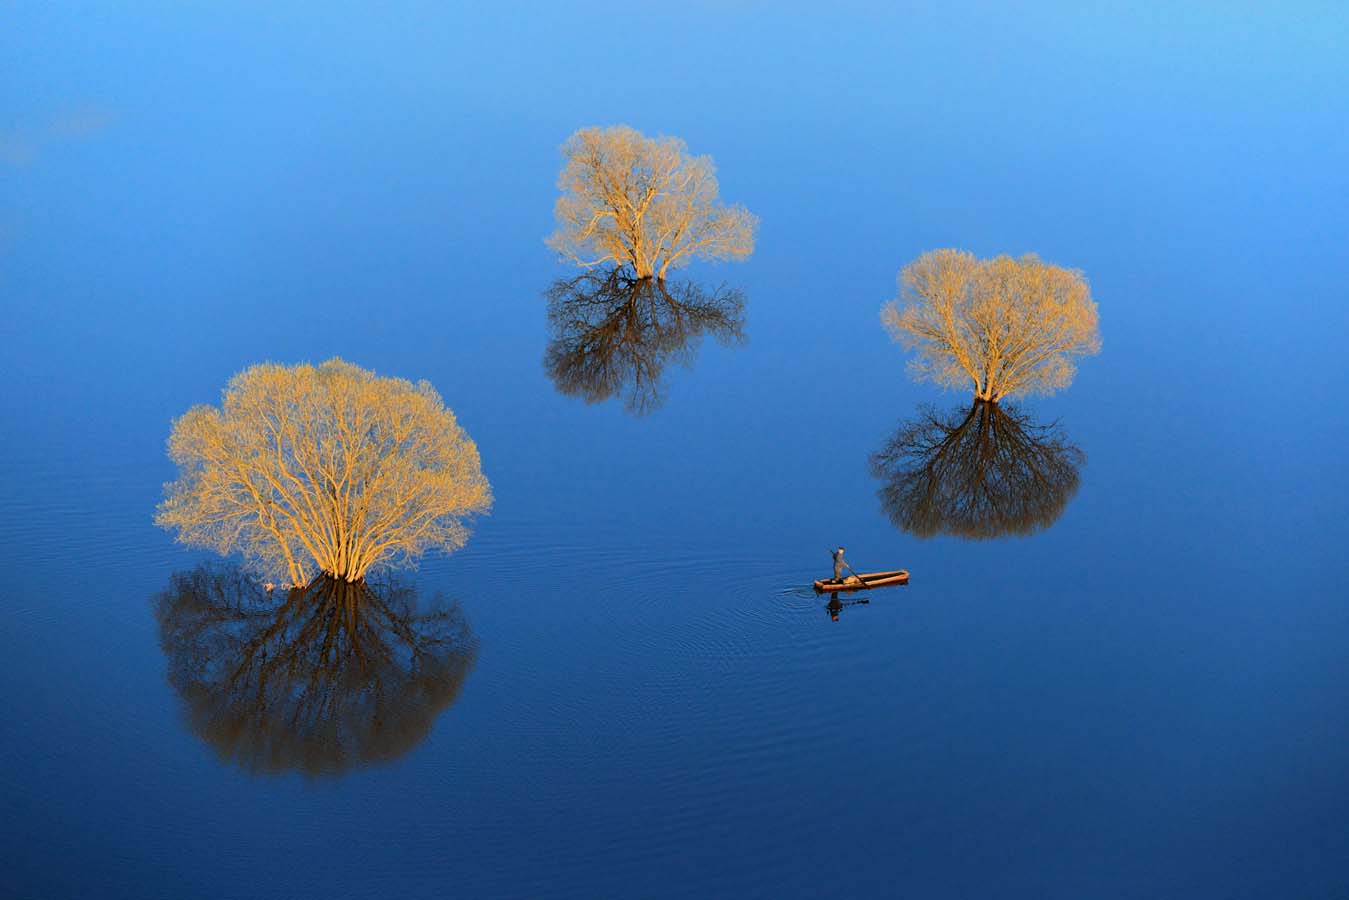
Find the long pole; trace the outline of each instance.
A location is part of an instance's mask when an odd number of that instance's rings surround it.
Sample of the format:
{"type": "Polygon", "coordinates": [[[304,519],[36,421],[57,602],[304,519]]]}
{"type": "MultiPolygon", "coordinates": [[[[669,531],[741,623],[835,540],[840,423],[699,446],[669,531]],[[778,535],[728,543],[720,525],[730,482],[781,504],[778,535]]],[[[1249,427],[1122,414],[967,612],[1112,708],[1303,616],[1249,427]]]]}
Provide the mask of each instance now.
{"type": "Polygon", "coordinates": [[[844,567],[866,587],[870,587],[869,583],[858,574],[850,565],[845,562],[844,567]]]}

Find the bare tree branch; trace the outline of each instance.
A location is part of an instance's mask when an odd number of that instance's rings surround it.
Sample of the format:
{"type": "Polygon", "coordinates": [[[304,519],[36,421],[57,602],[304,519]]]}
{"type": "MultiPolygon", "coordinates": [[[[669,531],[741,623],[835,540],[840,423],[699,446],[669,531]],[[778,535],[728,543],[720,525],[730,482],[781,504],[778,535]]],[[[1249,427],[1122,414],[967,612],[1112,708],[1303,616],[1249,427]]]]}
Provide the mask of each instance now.
{"type": "Polygon", "coordinates": [[[256,365],[231,379],[219,408],[198,405],[174,423],[168,453],[180,469],[179,479],[169,484],[155,519],[173,532],[181,542],[226,553],[240,552],[266,577],[303,585],[313,569],[354,583],[376,567],[414,562],[428,550],[455,551],[468,539],[466,520],[491,509],[491,488],[482,474],[477,449],[431,386],[384,377],[336,359],[317,366],[256,365]]]}
{"type": "Polygon", "coordinates": [[[718,200],[718,186],[710,156],[690,156],[683,141],[671,137],[647,138],[626,125],[606,128],[584,128],[573,134],[561,149],[566,160],[557,183],[562,193],[554,208],[558,227],[546,242],[565,259],[587,267],[607,263],[630,266],[639,278],[663,277],[695,256],[721,260],[742,260],[752,253],[758,220],[741,206],[723,206],[718,200]]]}
{"type": "Polygon", "coordinates": [[[972,385],[975,398],[996,401],[1013,394],[1048,394],[1068,385],[1076,372],[1073,357],[1095,354],[1101,349],[1097,308],[1082,273],[1043,262],[1033,254],[1015,260],[1005,255],[983,261],[966,252],[947,249],[927,252],[904,268],[900,275],[901,295],[882,309],[882,321],[891,334],[908,349],[917,351],[909,366],[915,377],[950,387],[972,385]]]}

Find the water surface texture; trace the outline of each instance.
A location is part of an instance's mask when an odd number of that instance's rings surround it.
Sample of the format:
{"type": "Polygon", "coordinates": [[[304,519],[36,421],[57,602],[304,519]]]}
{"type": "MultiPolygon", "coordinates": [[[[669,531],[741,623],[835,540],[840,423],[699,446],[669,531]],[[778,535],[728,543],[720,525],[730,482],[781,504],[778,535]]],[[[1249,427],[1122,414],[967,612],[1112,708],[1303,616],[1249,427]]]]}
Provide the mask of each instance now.
{"type": "Polygon", "coordinates": [[[1170,4],[1142,13],[1091,6],[691,4],[414,4],[400,8],[7,5],[0,30],[1,523],[7,598],[0,633],[0,895],[29,898],[910,896],[986,898],[1349,897],[1349,565],[1346,560],[1349,225],[1349,20],[1340,4],[1170,4]],[[337,357],[391,376],[430,380],[477,443],[497,501],[465,548],[362,596],[265,594],[153,526],[171,421],[251,363],[337,357]],[[878,319],[904,263],[947,245],[984,255],[1031,253],[1086,272],[1100,309],[1104,347],[1064,392],[990,412],[911,378],[878,319]],[[578,126],[617,124],[678,136],[716,160],[722,195],[763,219],[748,263],[690,266],[660,295],[561,265],[547,249],[561,144],[578,126]],[[912,584],[858,593],[832,609],[809,589],[840,543],[859,571],[907,567],[912,584]],[[356,647],[315,641],[354,623],[374,637],[380,666],[351,668],[356,647]]]}

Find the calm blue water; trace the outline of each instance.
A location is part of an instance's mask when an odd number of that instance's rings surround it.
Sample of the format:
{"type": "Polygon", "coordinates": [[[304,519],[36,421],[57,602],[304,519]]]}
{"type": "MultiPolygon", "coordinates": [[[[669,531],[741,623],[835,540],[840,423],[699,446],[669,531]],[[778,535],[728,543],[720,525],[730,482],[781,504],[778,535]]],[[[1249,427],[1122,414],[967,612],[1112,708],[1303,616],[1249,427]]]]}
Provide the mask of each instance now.
{"type": "MultiPolygon", "coordinates": [[[[0,630],[0,893],[17,897],[825,896],[1338,898],[1349,895],[1349,564],[1345,563],[1349,234],[1349,19],[1333,4],[1178,6],[1148,14],[1064,6],[821,9],[712,3],[535,7],[416,5],[395,11],[5,7],[0,35],[0,378],[3,382],[0,520],[8,603],[0,630]],[[415,672],[399,650],[379,730],[348,705],[336,730],[249,730],[250,710],[213,694],[221,719],[194,713],[178,632],[162,630],[164,603],[209,557],[177,546],[150,519],[172,467],[163,453],[170,421],[250,363],[336,356],[387,374],[432,381],[478,444],[497,502],[464,551],[410,573],[399,603],[455,610],[450,637],[415,672]],[[1020,528],[934,527],[926,540],[896,526],[872,462],[926,408],[961,421],[966,398],[912,383],[877,318],[900,266],[926,249],[956,245],[983,255],[1030,252],[1086,271],[1100,306],[1104,347],[1063,394],[1021,405],[1025,428],[1063,443],[1073,481],[1020,528]],[[572,273],[546,251],[560,144],[577,126],[621,122],[715,156],[725,197],[763,218],[751,261],[685,272],[704,294],[735,298],[732,331],[705,330],[662,367],[659,404],[633,407],[631,390],[558,392],[547,370],[549,286],[572,273]],[[809,587],[840,542],[859,570],[908,567],[913,580],[831,613],[809,587]]],[[[339,688],[303,703],[351,701],[339,688]]]]}

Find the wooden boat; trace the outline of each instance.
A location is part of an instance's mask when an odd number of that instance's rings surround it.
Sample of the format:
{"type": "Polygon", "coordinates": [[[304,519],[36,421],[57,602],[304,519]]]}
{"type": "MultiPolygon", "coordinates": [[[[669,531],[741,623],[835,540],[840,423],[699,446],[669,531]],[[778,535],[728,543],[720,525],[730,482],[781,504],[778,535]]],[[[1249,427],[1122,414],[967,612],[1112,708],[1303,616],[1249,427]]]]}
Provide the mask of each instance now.
{"type": "Polygon", "coordinates": [[[814,581],[814,590],[819,593],[830,593],[838,591],[852,591],[875,587],[907,584],[909,580],[909,574],[907,570],[896,570],[866,573],[856,573],[860,580],[835,581],[831,579],[818,580],[814,581]]]}

